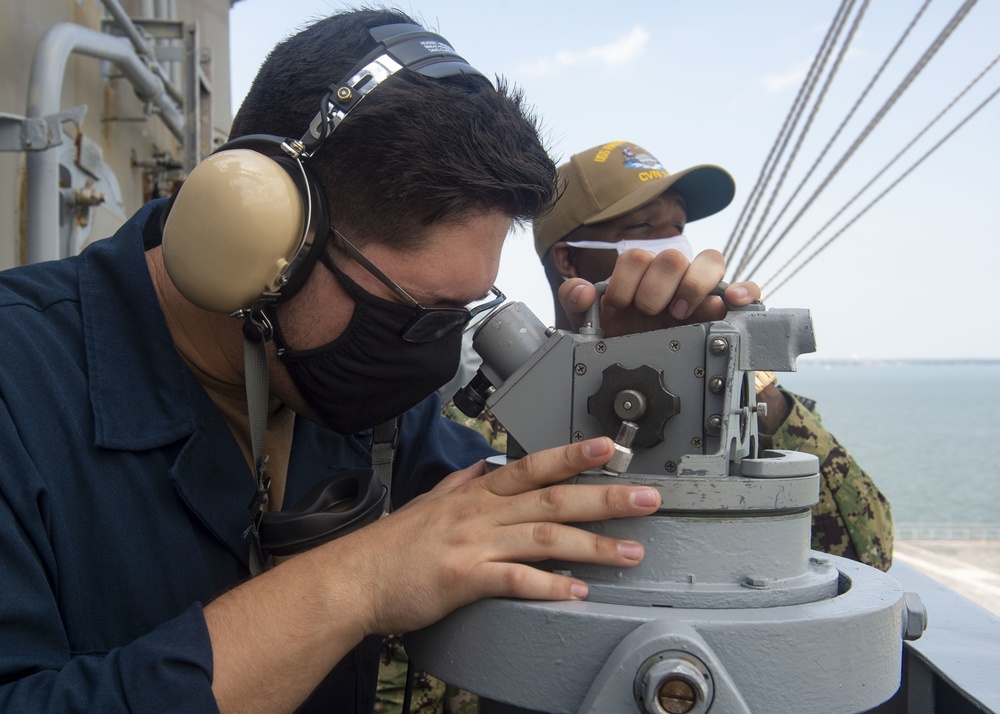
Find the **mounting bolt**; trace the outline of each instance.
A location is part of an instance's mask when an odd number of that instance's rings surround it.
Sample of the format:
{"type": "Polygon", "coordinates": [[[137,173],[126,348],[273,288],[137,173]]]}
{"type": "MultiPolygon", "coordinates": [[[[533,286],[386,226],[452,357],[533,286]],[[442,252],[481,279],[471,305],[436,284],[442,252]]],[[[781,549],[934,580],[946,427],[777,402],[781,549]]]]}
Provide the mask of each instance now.
{"type": "Polygon", "coordinates": [[[714,689],[711,674],[702,662],[688,653],[679,651],[661,652],[643,664],[638,673],[634,685],[635,696],[644,714],[704,714],[712,704],[714,689]]]}
{"type": "Polygon", "coordinates": [[[668,473],[673,473],[676,471],[677,467],[676,463],[673,461],[667,461],[664,466],[665,471],[668,473]]]}
{"type": "Polygon", "coordinates": [[[81,207],[90,207],[100,205],[106,201],[104,193],[96,189],[92,186],[87,186],[76,190],[73,195],[73,205],[81,207]]]}
{"type": "Polygon", "coordinates": [[[693,448],[700,449],[702,446],[702,437],[695,437],[691,439],[691,444],[693,448]]]}
{"type": "Polygon", "coordinates": [[[679,341],[674,340],[669,343],[669,348],[670,350],[675,352],[679,351],[681,346],[679,341]]]}
{"type": "Polygon", "coordinates": [[[705,369],[702,367],[697,367],[694,371],[694,376],[697,378],[703,378],[705,375],[705,369]]]}
{"type": "Polygon", "coordinates": [[[582,431],[577,431],[573,433],[573,437],[574,441],[581,441],[584,439],[584,435],[582,431]]]}
{"type": "Polygon", "coordinates": [[[578,376],[582,376],[587,372],[587,368],[585,364],[580,363],[575,366],[575,372],[578,376]]]}
{"type": "Polygon", "coordinates": [[[721,432],[723,421],[721,415],[715,414],[709,417],[707,421],[707,429],[714,434],[719,434],[721,432]]]}
{"type": "Polygon", "coordinates": [[[595,345],[595,351],[600,354],[606,353],[607,348],[606,344],[603,342],[597,342],[595,345]]]}
{"type": "Polygon", "coordinates": [[[910,641],[915,640],[920,638],[926,629],[928,623],[927,612],[918,594],[910,592],[905,592],[903,597],[905,610],[904,621],[904,639],[910,641]]]}
{"type": "Polygon", "coordinates": [[[657,702],[664,711],[673,714],[686,714],[692,710],[697,702],[697,693],[689,681],[680,679],[674,679],[663,682],[657,693],[657,702]]]}
{"type": "Polygon", "coordinates": [[[729,345],[728,341],[722,338],[715,338],[711,341],[710,350],[713,355],[718,356],[726,354],[729,349],[729,345]]]}

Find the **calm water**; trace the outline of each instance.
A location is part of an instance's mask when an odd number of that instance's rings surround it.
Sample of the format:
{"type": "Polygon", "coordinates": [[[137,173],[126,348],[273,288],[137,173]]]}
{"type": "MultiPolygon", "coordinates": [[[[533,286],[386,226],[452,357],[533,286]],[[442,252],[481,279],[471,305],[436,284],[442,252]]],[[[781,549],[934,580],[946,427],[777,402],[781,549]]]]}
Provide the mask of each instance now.
{"type": "Polygon", "coordinates": [[[778,375],[782,386],[816,400],[825,425],[845,445],[890,500],[897,526],[946,522],[1000,525],[1000,362],[963,363],[829,364],[800,361],[798,372],[778,375]]]}

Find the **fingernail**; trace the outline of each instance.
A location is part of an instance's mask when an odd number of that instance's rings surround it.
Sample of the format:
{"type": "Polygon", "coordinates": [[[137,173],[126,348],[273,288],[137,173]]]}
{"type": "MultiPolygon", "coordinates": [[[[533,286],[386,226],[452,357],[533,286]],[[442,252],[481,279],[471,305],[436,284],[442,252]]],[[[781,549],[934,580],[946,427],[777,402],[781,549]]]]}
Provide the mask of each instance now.
{"type": "Polygon", "coordinates": [[[677,299],[672,305],[670,309],[670,314],[676,319],[683,319],[688,316],[689,304],[685,299],[677,299]]]}
{"type": "Polygon", "coordinates": [[[587,442],[584,446],[584,453],[588,458],[603,457],[609,453],[608,442],[606,439],[598,439],[593,441],[587,442]]]}
{"type": "Polygon", "coordinates": [[[649,488],[640,488],[633,491],[630,495],[631,503],[636,506],[645,507],[657,505],[659,498],[656,490],[649,488]]]}
{"type": "Polygon", "coordinates": [[[571,586],[571,595],[575,598],[580,599],[584,599],[587,597],[589,590],[588,586],[584,583],[580,582],[574,582],[571,586]]]}
{"type": "Polygon", "coordinates": [[[641,559],[643,555],[643,548],[640,544],[632,542],[623,542],[618,544],[617,548],[620,555],[628,559],[637,561],[641,559]]]}
{"type": "Polygon", "coordinates": [[[749,296],[749,290],[744,287],[736,287],[731,290],[736,296],[736,301],[741,301],[749,296]]]}
{"type": "Polygon", "coordinates": [[[571,290],[569,297],[572,304],[579,304],[580,296],[585,286],[583,285],[579,285],[571,290]]]}

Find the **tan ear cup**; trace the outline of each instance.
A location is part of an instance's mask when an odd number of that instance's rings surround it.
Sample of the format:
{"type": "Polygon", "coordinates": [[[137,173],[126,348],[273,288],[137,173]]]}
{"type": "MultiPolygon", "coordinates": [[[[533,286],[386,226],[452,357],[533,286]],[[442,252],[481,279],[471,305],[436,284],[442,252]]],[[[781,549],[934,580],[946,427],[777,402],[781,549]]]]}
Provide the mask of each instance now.
{"type": "Polygon", "coordinates": [[[192,171],[177,194],[164,226],[162,245],[164,263],[170,279],[185,298],[203,309],[225,313],[248,307],[263,293],[278,291],[282,277],[297,254],[303,242],[307,209],[300,191],[287,171],[275,161],[253,150],[232,149],[209,156],[192,171]]]}

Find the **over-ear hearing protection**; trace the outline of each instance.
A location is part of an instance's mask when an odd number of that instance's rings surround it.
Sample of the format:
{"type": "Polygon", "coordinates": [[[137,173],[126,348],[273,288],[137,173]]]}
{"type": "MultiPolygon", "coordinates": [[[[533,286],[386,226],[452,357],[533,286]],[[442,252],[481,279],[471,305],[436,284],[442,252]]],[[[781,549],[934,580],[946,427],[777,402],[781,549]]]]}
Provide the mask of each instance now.
{"type": "Polygon", "coordinates": [[[163,230],[163,259],[168,275],[181,294],[197,306],[210,311],[228,313],[248,308],[263,295],[290,296],[300,288],[325,241],[329,223],[324,196],[300,159],[270,157],[248,148],[232,148],[240,141],[232,142],[196,166],[172,200],[163,230]]]}
{"type": "Polygon", "coordinates": [[[304,283],[324,246],[330,229],[326,197],[305,165],[349,113],[372,90],[404,67],[433,78],[465,73],[483,76],[455,52],[444,38],[411,24],[395,24],[370,29],[370,34],[379,44],[340,81],[329,88],[305,134],[298,140],[270,135],[248,135],[226,143],[196,167],[166,205],[162,241],[163,260],[170,279],[185,298],[204,309],[243,317],[263,305],[293,296],[304,283]],[[273,158],[258,152],[262,145],[279,146],[283,154],[273,158]]]}

